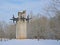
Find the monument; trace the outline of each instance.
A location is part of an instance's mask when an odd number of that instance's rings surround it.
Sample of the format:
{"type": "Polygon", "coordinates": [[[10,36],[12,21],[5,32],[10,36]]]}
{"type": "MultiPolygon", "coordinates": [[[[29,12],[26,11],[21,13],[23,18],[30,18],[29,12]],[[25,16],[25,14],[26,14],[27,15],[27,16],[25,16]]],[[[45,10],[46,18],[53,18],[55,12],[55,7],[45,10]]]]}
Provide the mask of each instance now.
{"type": "Polygon", "coordinates": [[[12,19],[9,19],[14,21],[12,22],[16,21],[16,39],[27,39],[27,21],[28,23],[31,18],[29,18],[29,14],[26,19],[26,11],[25,10],[22,12],[18,12],[18,17],[17,18],[13,17],[15,16],[13,15],[12,19]]]}
{"type": "Polygon", "coordinates": [[[24,12],[18,12],[18,19],[19,19],[16,25],[16,38],[19,39],[26,39],[27,37],[27,31],[26,33],[27,29],[26,24],[27,26],[26,22],[27,23],[25,19],[26,17],[26,11],[22,11],[24,12]],[[23,21],[22,19],[23,17],[23,21]],[[21,18],[21,19],[20,20],[20,18],[21,18]]]}

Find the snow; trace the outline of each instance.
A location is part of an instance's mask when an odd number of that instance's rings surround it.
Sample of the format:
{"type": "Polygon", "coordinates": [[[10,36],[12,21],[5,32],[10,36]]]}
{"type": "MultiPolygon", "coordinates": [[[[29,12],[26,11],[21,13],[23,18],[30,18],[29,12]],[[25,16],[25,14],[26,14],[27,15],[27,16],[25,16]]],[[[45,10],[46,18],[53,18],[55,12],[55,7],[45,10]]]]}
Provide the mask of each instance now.
{"type": "Polygon", "coordinates": [[[40,39],[39,41],[36,39],[20,39],[22,40],[16,39],[11,39],[13,40],[4,41],[0,41],[0,45],[60,45],[60,39],[59,41],[55,40],[46,40],[40,39]]]}

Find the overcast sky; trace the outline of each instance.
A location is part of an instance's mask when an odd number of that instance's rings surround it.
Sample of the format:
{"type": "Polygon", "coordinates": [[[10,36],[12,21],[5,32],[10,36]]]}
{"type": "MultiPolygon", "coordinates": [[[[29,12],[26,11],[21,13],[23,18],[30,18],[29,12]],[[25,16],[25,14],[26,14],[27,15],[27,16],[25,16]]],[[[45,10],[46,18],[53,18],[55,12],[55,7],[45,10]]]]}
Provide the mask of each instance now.
{"type": "Polygon", "coordinates": [[[47,5],[48,7],[49,1],[50,0],[0,0],[0,21],[1,21],[5,20],[3,21],[9,22],[11,20],[8,20],[12,17],[13,13],[16,17],[18,15],[18,11],[21,11],[26,10],[28,14],[29,13],[31,12],[31,11],[36,14],[39,13],[43,13],[43,7],[44,9],[47,5]]]}

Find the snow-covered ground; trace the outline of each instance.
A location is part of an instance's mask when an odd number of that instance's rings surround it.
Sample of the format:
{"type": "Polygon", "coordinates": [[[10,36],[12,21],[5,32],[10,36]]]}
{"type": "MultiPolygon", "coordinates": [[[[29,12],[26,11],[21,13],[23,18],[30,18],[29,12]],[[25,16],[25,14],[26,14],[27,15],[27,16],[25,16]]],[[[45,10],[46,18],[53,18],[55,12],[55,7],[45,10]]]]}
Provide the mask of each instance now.
{"type": "Polygon", "coordinates": [[[35,39],[25,39],[21,40],[15,39],[11,39],[13,40],[4,41],[0,41],[0,45],[60,45],[60,39],[59,41],[55,40],[46,40],[40,39],[39,41],[35,39]]]}

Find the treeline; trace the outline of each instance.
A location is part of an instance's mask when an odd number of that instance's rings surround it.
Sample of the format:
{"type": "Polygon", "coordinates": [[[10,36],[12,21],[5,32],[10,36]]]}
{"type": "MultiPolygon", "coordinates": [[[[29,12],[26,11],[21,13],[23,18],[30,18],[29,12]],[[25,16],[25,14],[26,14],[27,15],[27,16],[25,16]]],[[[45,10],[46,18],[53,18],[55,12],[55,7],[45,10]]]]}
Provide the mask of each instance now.
{"type": "MultiPolygon", "coordinates": [[[[27,38],[37,38],[38,37],[44,39],[60,39],[60,15],[59,14],[53,17],[49,18],[45,17],[47,16],[42,16],[37,18],[37,17],[32,18],[28,24],[27,22],[27,38]]],[[[12,39],[16,38],[16,24],[12,23],[7,24],[6,22],[2,21],[0,21],[0,38],[7,38],[12,39]]]]}
{"type": "Polygon", "coordinates": [[[9,39],[16,38],[16,28],[15,30],[16,26],[16,25],[12,23],[7,24],[5,21],[0,21],[0,39],[3,38],[9,39]]]}
{"type": "Polygon", "coordinates": [[[27,27],[28,27],[28,32],[27,36],[28,34],[28,38],[39,38],[52,39],[60,39],[60,0],[56,1],[58,0],[52,0],[49,2],[50,3],[46,5],[45,8],[43,8],[44,13],[42,14],[36,14],[38,15],[34,18],[33,16],[34,19],[31,20],[27,27]],[[50,5],[49,6],[49,4],[50,4],[50,5]],[[43,16],[42,17],[42,15],[43,15],[43,16]]]}
{"type": "Polygon", "coordinates": [[[56,15],[56,16],[49,18],[45,17],[47,16],[42,16],[38,18],[36,18],[30,21],[31,22],[27,24],[27,37],[30,38],[34,38],[47,39],[60,39],[60,15],[56,15]]]}

